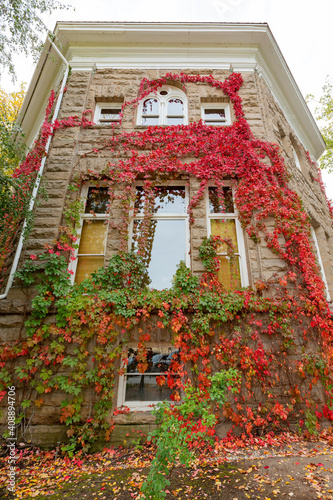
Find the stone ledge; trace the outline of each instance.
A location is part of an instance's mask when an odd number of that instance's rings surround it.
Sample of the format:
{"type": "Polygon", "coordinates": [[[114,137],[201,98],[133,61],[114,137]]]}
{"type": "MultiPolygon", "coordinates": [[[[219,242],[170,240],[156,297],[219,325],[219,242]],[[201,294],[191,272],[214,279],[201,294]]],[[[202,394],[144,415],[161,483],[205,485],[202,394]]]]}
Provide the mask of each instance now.
{"type": "Polygon", "coordinates": [[[148,411],[140,411],[136,412],[131,412],[127,414],[119,414],[113,417],[113,420],[116,425],[131,425],[154,424],[156,419],[152,413],[148,411]]]}

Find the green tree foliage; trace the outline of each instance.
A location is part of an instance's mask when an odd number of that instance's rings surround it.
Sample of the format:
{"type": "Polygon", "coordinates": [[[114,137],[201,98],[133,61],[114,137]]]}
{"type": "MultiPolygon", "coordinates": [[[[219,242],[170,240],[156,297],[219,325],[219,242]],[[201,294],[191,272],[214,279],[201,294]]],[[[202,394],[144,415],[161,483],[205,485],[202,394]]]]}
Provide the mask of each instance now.
{"type": "MultiPolygon", "coordinates": [[[[321,169],[326,169],[329,173],[333,172],[333,78],[328,76],[327,77],[323,89],[323,93],[319,100],[319,106],[316,108],[315,113],[316,119],[319,120],[322,125],[320,129],[327,146],[325,153],[321,157],[319,161],[319,165],[321,169]]],[[[309,98],[314,99],[313,95],[309,96],[309,98]]]]}
{"type": "Polygon", "coordinates": [[[10,176],[15,168],[23,159],[25,152],[25,146],[23,140],[23,134],[17,122],[17,118],[24,99],[25,91],[25,84],[22,83],[18,92],[7,93],[0,88],[0,175],[10,176]]]}
{"type": "MultiPolygon", "coordinates": [[[[20,90],[17,92],[7,93],[0,89],[0,212],[1,216],[0,225],[0,236],[2,232],[5,214],[9,214],[14,212],[18,209],[17,205],[13,202],[13,193],[21,189],[19,180],[12,177],[13,172],[23,159],[25,155],[25,148],[24,137],[21,128],[17,123],[17,119],[25,94],[25,84],[21,84],[20,90]]],[[[0,237],[0,243],[4,239],[0,237]]]]}
{"type": "Polygon", "coordinates": [[[209,377],[210,385],[206,395],[200,390],[188,383],[185,388],[182,403],[175,406],[166,401],[158,404],[152,412],[156,417],[156,421],[160,426],[149,435],[149,439],[156,443],[157,447],[156,454],[152,462],[150,471],[141,488],[146,500],[159,500],[166,497],[165,489],[170,483],[168,478],[177,461],[185,466],[189,466],[195,457],[195,450],[206,449],[214,444],[215,426],[218,420],[218,409],[223,407],[227,399],[228,390],[234,393],[238,391],[241,379],[240,373],[235,369],[220,371],[209,377]]]}
{"type": "Polygon", "coordinates": [[[12,58],[14,53],[32,54],[36,56],[40,52],[42,40],[41,37],[46,35],[47,29],[39,14],[46,13],[50,14],[56,9],[67,8],[57,0],[1,0],[0,5],[0,52],[1,54],[0,67],[7,69],[15,80],[15,71],[12,58]]]}

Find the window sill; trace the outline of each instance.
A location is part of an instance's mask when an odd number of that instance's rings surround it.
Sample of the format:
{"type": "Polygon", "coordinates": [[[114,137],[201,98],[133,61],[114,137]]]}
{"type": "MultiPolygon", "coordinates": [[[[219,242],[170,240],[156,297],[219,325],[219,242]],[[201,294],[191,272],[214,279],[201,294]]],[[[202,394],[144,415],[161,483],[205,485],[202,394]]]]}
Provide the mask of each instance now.
{"type": "Polygon", "coordinates": [[[132,410],[126,414],[121,414],[115,415],[112,419],[114,423],[119,425],[138,424],[154,424],[157,418],[149,411],[136,411],[132,410]]]}
{"type": "Polygon", "coordinates": [[[118,123],[113,125],[109,123],[101,124],[102,123],[97,123],[92,126],[89,127],[100,129],[106,128],[109,129],[113,128],[120,129],[121,127],[122,126],[118,123]]]}

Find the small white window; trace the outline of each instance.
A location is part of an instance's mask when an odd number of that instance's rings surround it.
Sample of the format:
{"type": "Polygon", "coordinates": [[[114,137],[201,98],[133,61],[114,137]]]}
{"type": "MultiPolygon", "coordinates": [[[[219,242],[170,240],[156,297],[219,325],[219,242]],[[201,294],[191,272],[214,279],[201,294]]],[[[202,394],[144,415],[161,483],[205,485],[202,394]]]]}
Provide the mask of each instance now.
{"type": "Polygon", "coordinates": [[[187,124],[187,101],[185,93],[181,90],[175,87],[167,86],[163,86],[156,91],[156,93],[148,94],[140,103],[138,109],[138,115],[137,124],[146,126],[163,125],[178,125],[187,124]]]}
{"type": "Polygon", "coordinates": [[[315,228],[311,225],[311,233],[313,240],[315,248],[316,254],[317,259],[323,280],[325,285],[327,297],[328,302],[329,301],[331,300],[328,287],[328,283],[327,282],[323,264],[321,257],[318,241],[315,228]]]}
{"type": "Polygon", "coordinates": [[[85,210],[81,217],[81,225],[79,234],[78,245],[74,255],[75,259],[72,263],[69,268],[73,273],[73,281],[78,284],[104,265],[105,252],[107,236],[109,215],[107,209],[109,202],[108,187],[98,187],[84,185],[82,191],[82,198],[85,199],[85,210]]]}
{"type": "Polygon", "coordinates": [[[293,145],[292,147],[292,150],[295,163],[296,167],[301,171],[301,165],[299,159],[299,158],[295,149],[293,145]]]}
{"type": "MultiPolygon", "coordinates": [[[[175,389],[167,384],[166,378],[172,366],[172,361],[178,361],[178,351],[174,346],[162,342],[147,346],[146,361],[147,368],[143,374],[138,371],[138,351],[137,346],[129,346],[127,351],[128,359],[127,365],[123,364],[124,374],[119,376],[119,380],[117,406],[128,406],[132,411],[139,410],[143,411],[149,410],[160,401],[171,400],[171,396],[175,389]]],[[[169,377],[176,382],[178,376],[170,373],[169,377]]],[[[174,385],[172,381],[170,385],[174,385]]]]}
{"type": "Polygon", "coordinates": [[[230,125],[231,123],[230,109],[229,104],[225,103],[226,104],[220,103],[206,103],[201,105],[201,116],[204,123],[211,126],[217,126],[230,125]]]}
{"type": "MultiPolygon", "coordinates": [[[[148,287],[161,290],[172,286],[172,278],[176,272],[178,264],[183,260],[189,268],[189,224],[187,211],[188,203],[188,190],[184,183],[176,181],[165,186],[156,186],[154,206],[149,229],[148,239],[143,258],[147,271],[145,282],[148,287]]],[[[136,197],[134,205],[134,213],[131,230],[130,248],[135,251],[141,238],[146,198],[144,190],[142,185],[136,185],[136,197]]]]}
{"type": "Polygon", "coordinates": [[[94,119],[94,123],[99,124],[117,124],[120,122],[121,104],[117,103],[97,103],[96,106],[94,119]]]}
{"type": "Polygon", "coordinates": [[[220,268],[218,272],[218,278],[224,287],[226,291],[248,286],[248,279],[245,248],[243,236],[243,231],[237,217],[237,212],[234,204],[232,187],[225,185],[220,191],[215,187],[209,187],[207,195],[207,217],[208,235],[218,236],[226,241],[218,247],[217,255],[220,262],[220,268]],[[228,250],[233,251],[233,257],[232,262],[228,254],[228,250]]]}

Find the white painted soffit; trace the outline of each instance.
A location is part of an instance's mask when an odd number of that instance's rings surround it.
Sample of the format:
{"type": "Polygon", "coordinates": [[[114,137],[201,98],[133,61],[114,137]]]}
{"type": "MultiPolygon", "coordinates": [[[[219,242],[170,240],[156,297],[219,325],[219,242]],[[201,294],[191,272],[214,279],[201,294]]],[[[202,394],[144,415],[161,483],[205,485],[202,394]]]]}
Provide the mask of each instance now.
{"type": "MultiPolygon", "coordinates": [[[[257,70],[265,79],[299,138],[316,160],[326,148],[318,128],[291,73],[267,24],[237,23],[134,23],[58,22],[55,28],[55,34],[62,46],[61,50],[69,62],[73,70],[90,70],[94,67],[101,68],[162,68],[167,70],[192,68],[197,69],[229,69],[231,64],[235,71],[243,72],[257,70]]],[[[41,111],[37,112],[36,108],[54,85],[55,79],[59,79],[59,63],[51,57],[43,63],[43,54],[37,66],[25,100],[21,115],[25,113],[23,125],[31,137],[31,122],[41,111]],[[39,98],[29,95],[38,92],[39,98]]]]}
{"type": "Polygon", "coordinates": [[[18,121],[22,128],[25,134],[25,141],[29,149],[30,148],[38,133],[43,122],[48,101],[52,89],[57,90],[61,80],[64,66],[59,56],[52,47],[52,46],[47,36],[45,41],[43,50],[36,66],[34,73],[27,90],[25,98],[18,117],[18,121]]]}

